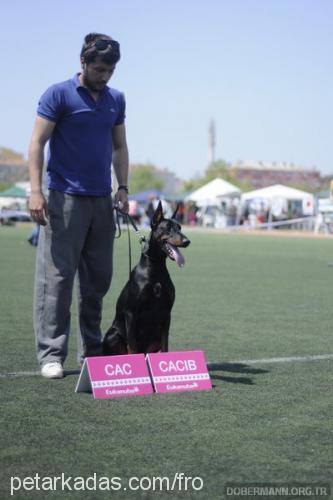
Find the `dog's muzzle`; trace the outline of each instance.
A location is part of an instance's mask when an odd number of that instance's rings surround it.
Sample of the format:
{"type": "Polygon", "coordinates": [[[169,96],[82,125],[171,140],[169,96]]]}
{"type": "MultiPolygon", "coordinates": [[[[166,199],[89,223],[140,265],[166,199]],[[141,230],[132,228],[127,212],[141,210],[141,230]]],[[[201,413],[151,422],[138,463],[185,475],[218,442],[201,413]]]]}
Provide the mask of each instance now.
{"type": "Polygon", "coordinates": [[[168,255],[170,259],[175,261],[179,267],[183,267],[185,264],[185,259],[181,252],[180,252],[179,248],[186,248],[190,243],[190,239],[189,241],[187,238],[182,240],[180,245],[174,245],[169,242],[165,242],[165,247],[168,255]]]}

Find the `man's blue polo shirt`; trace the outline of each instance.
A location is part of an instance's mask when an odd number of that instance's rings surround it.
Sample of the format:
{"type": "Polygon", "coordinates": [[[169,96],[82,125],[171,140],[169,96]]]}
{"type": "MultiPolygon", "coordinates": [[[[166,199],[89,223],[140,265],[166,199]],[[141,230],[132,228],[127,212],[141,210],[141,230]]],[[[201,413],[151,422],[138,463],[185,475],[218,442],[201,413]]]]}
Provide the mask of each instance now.
{"type": "Polygon", "coordinates": [[[106,86],[100,94],[96,103],[88,90],[79,83],[78,75],[71,79],[54,85],[47,89],[40,99],[37,112],[39,116],[56,123],[55,128],[50,139],[47,166],[49,182],[49,188],[71,194],[94,196],[108,196],[111,192],[112,133],[112,128],[123,123],[125,116],[125,101],[124,96],[121,92],[106,86]]]}

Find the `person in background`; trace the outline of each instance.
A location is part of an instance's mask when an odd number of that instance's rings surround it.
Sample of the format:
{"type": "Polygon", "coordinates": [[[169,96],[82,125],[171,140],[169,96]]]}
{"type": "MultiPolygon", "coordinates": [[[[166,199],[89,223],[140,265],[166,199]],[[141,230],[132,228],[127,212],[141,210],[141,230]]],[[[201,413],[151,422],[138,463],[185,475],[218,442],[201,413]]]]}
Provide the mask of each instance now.
{"type": "Polygon", "coordinates": [[[120,44],[107,35],[91,32],[85,37],[80,55],[81,71],[72,78],[49,87],[40,99],[29,149],[29,167],[31,187],[29,206],[32,219],[42,226],[37,252],[34,301],[34,329],[36,338],[37,354],[42,376],[49,378],[60,378],[64,376],[63,365],[67,356],[70,327],[70,311],[74,278],[78,275],[78,323],[83,345],[83,356],[101,355],[101,325],[102,300],[111,285],[115,228],[111,190],[111,162],[119,185],[114,199],[123,211],[128,212],[128,155],[125,126],[125,100],[123,94],[107,85],[114,72],[120,57],[120,44]],[[42,188],[42,176],[44,148],[49,140],[49,151],[47,165],[49,195],[47,201],[42,188]]]}
{"type": "Polygon", "coordinates": [[[189,225],[196,225],[197,221],[197,208],[195,204],[196,203],[191,203],[188,208],[187,215],[187,221],[189,225]]]}
{"type": "Polygon", "coordinates": [[[150,195],[148,199],[148,203],[145,209],[145,213],[149,220],[150,223],[152,219],[155,212],[156,207],[156,203],[155,202],[156,198],[154,195],[150,195]]]}
{"type": "Polygon", "coordinates": [[[37,247],[38,243],[40,230],[40,226],[39,224],[35,224],[30,235],[27,240],[32,246],[37,247]]]}

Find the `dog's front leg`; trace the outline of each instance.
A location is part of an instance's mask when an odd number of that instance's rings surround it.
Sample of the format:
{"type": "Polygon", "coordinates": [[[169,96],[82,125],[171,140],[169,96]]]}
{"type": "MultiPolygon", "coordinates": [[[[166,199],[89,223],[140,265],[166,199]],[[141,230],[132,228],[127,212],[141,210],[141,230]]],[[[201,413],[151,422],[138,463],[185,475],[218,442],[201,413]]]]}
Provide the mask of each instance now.
{"type": "Polygon", "coordinates": [[[168,343],[169,331],[168,331],[163,335],[162,339],[161,348],[161,352],[168,352],[168,343]]]}
{"type": "Polygon", "coordinates": [[[171,317],[170,315],[168,319],[167,319],[162,332],[161,341],[161,352],[168,352],[169,348],[168,349],[169,339],[169,331],[171,319],[171,317]]]}
{"type": "Polygon", "coordinates": [[[128,354],[135,354],[139,353],[138,346],[138,342],[135,321],[135,317],[133,313],[127,311],[125,319],[127,336],[127,348],[128,354]]]}

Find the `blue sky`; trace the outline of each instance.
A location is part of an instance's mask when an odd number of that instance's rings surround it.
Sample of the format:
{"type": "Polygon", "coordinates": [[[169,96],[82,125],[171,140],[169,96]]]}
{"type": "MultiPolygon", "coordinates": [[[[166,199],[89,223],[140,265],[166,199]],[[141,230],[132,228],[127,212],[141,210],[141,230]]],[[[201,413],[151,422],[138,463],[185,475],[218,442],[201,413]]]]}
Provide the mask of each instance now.
{"type": "Polygon", "coordinates": [[[208,162],[208,129],[211,118],[216,121],[216,156],[229,161],[246,160],[289,161],[309,167],[315,166],[323,173],[333,173],[333,69],[332,60],[333,38],[333,2],[329,0],[102,0],[96,2],[80,0],[50,2],[35,0],[13,0],[3,2],[1,9],[1,86],[0,145],[21,151],[26,157],[38,99],[48,85],[70,78],[79,68],[79,51],[85,34],[92,31],[105,32],[121,42],[122,57],[110,85],[125,92],[127,103],[127,131],[131,162],[150,162],[160,167],[166,167],[185,179],[203,174],[208,162]]]}

